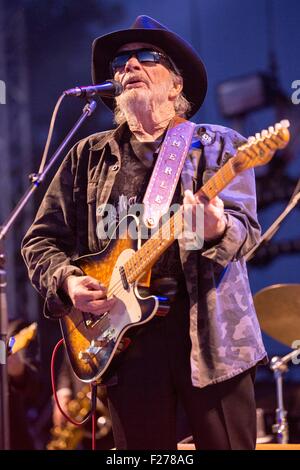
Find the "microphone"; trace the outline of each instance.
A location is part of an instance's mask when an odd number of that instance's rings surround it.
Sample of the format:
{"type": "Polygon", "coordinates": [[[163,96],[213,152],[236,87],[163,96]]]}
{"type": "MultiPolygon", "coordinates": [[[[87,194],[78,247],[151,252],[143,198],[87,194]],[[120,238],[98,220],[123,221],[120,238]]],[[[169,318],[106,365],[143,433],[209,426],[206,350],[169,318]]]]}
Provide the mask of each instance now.
{"type": "Polygon", "coordinates": [[[71,88],[64,91],[63,94],[69,96],[84,97],[88,97],[98,95],[105,97],[113,97],[117,96],[121,94],[123,90],[123,88],[120,82],[113,80],[108,80],[100,84],[92,86],[86,86],[71,88]]]}

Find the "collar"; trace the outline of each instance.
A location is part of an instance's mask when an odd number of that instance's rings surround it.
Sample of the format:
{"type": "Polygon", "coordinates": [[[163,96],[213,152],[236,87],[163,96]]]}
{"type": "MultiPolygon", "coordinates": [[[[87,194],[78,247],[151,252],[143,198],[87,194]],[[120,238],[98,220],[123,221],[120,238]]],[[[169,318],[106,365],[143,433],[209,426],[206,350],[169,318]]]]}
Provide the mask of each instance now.
{"type": "Polygon", "coordinates": [[[115,156],[121,165],[121,159],[120,150],[118,142],[119,142],[121,137],[125,131],[128,127],[126,122],[124,122],[115,129],[105,132],[104,137],[103,134],[99,134],[98,141],[94,145],[90,146],[90,151],[98,151],[104,149],[106,145],[109,145],[111,154],[115,156]]]}
{"type": "Polygon", "coordinates": [[[127,128],[127,123],[125,122],[121,124],[115,129],[110,130],[103,133],[98,134],[98,138],[97,136],[98,141],[94,144],[90,146],[90,151],[95,151],[102,150],[106,145],[112,141],[118,142],[124,132],[127,128]]]}

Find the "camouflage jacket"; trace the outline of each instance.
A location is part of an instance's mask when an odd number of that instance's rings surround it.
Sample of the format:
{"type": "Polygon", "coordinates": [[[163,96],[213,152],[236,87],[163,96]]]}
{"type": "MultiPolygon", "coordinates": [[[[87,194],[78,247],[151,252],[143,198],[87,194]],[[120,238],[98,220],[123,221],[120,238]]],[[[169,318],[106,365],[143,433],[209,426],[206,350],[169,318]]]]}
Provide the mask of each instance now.
{"type": "MultiPolygon", "coordinates": [[[[201,387],[228,379],[255,365],[266,356],[248,282],[246,267],[243,257],[259,239],[260,229],[256,216],[255,180],[253,170],[247,170],[235,178],[221,193],[227,219],[227,226],[224,236],[217,243],[204,246],[201,250],[187,251],[181,247],[180,255],[190,298],[190,333],[192,345],[191,358],[192,381],[194,386],[201,387]]],[[[58,318],[68,313],[70,306],[59,288],[69,274],[82,274],[80,269],[72,265],[72,259],[84,254],[100,251],[103,242],[97,238],[96,229],[101,213],[96,209],[107,202],[117,173],[122,163],[118,143],[124,129],[123,125],[114,130],[95,134],[78,142],[65,158],[48,189],[32,225],[24,238],[22,250],[32,283],[45,299],[45,316],[58,318]]],[[[224,127],[204,124],[196,128],[201,130],[194,139],[182,175],[182,189],[197,189],[233,155],[245,139],[234,131],[224,127]]]]}

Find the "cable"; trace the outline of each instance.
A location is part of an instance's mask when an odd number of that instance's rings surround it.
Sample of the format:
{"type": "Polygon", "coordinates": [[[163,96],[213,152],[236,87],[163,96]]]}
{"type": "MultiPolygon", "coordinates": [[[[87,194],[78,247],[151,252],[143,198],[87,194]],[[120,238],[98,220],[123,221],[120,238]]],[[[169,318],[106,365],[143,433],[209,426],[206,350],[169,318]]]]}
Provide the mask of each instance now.
{"type": "Polygon", "coordinates": [[[49,148],[51,141],[55,122],[60,105],[65,96],[66,95],[62,94],[57,101],[57,102],[53,111],[51,119],[47,138],[40,165],[38,172],[39,175],[43,172],[45,164],[47,159],[49,148]]]}
{"type": "Polygon", "coordinates": [[[93,430],[92,432],[93,450],[95,450],[95,425],[94,421],[96,421],[96,411],[97,389],[97,385],[93,383],[91,386],[91,395],[92,393],[91,402],[91,409],[83,420],[79,422],[74,420],[68,415],[64,411],[60,405],[57,394],[56,390],[55,375],[54,370],[55,372],[55,360],[58,349],[63,344],[64,340],[62,338],[56,345],[53,350],[51,361],[51,377],[52,389],[54,398],[59,410],[66,419],[73,424],[77,426],[83,425],[89,420],[92,415],[93,419],[93,430]]]}
{"type": "Polygon", "coordinates": [[[94,409],[94,411],[92,415],[92,450],[96,450],[96,426],[97,422],[96,413],[96,409],[94,409]]]}

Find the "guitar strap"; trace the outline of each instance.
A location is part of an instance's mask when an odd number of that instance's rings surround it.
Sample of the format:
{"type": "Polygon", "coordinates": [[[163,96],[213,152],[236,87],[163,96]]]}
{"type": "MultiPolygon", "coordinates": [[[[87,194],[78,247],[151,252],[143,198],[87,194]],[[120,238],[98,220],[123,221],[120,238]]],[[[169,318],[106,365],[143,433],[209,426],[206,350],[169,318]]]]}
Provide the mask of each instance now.
{"type": "Polygon", "coordinates": [[[143,222],[149,228],[155,227],[158,223],[161,216],[167,212],[171,203],[185,160],[190,147],[196,124],[177,116],[171,121],[157,158],[143,201],[144,207],[143,222]]]}

